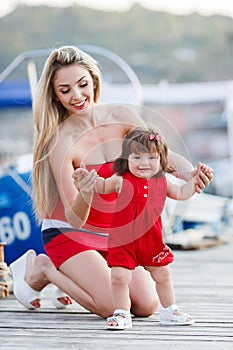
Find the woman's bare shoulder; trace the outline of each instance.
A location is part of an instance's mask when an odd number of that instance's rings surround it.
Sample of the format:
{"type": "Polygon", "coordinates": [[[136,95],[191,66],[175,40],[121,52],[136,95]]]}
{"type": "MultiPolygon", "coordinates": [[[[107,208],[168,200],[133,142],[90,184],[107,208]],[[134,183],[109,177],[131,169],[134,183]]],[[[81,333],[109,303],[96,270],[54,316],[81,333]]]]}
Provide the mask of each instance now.
{"type": "Polygon", "coordinates": [[[138,113],[130,106],[118,104],[111,104],[107,105],[103,105],[99,108],[105,109],[106,113],[107,112],[108,118],[109,120],[110,118],[112,122],[118,122],[126,124],[133,126],[144,126],[145,124],[144,122],[138,113]]]}

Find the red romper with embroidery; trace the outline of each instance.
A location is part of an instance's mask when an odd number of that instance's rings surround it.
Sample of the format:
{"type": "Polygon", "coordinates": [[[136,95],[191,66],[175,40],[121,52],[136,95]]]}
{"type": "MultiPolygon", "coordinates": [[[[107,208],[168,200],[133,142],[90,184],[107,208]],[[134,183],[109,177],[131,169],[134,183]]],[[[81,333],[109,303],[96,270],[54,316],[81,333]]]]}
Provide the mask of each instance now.
{"type": "Polygon", "coordinates": [[[165,175],[161,173],[156,176],[148,180],[136,177],[127,171],[123,176],[123,182],[121,192],[118,196],[115,211],[111,225],[108,242],[108,266],[119,266],[132,269],[139,265],[144,266],[164,266],[174,261],[174,256],[170,248],[163,242],[162,233],[162,227],[161,214],[165,203],[167,191],[167,184],[165,175]]]}

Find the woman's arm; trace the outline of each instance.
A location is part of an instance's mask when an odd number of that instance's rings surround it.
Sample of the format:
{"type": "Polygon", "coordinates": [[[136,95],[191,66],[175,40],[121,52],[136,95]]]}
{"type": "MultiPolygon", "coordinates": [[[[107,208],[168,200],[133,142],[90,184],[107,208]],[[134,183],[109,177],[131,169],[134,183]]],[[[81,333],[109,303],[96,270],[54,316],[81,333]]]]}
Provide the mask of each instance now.
{"type": "Polygon", "coordinates": [[[209,177],[212,170],[210,167],[204,164],[199,163],[196,172],[195,170],[195,175],[192,176],[186,183],[181,186],[178,185],[173,183],[168,180],[167,183],[167,196],[170,198],[178,200],[185,200],[190,198],[195,192],[200,192],[198,191],[197,190],[197,186],[198,182],[200,179],[200,173],[204,173],[207,178],[209,177]]]}
{"type": "Polygon", "coordinates": [[[175,170],[172,174],[178,178],[188,181],[192,176],[194,169],[193,165],[184,157],[170,150],[169,149],[168,155],[169,165],[175,170]]]}
{"type": "Polygon", "coordinates": [[[192,164],[184,157],[170,150],[168,155],[169,159],[169,163],[175,170],[172,174],[177,177],[186,181],[190,180],[191,178],[197,174],[198,176],[196,180],[196,192],[199,193],[206,187],[210,184],[213,179],[213,170],[209,167],[202,163],[198,163],[197,167],[195,170],[192,164]],[[205,168],[205,172],[203,171],[203,167],[205,168]],[[208,172],[206,168],[206,166],[208,168],[208,172]]]}
{"type": "Polygon", "coordinates": [[[86,180],[86,185],[89,189],[88,193],[84,191],[82,193],[76,189],[72,180],[72,175],[74,171],[73,164],[73,158],[72,152],[67,152],[67,146],[69,140],[63,137],[61,137],[59,142],[56,146],[51,153],[49,161],[56,184],[59,195],[64,207],[64,213],[67,220],[71,226],[78,228],[82,227],[85,223],[89,214],[93,196],[94,190],[95,180],[98,174],[92,173],[90,175],[86,180]]]}

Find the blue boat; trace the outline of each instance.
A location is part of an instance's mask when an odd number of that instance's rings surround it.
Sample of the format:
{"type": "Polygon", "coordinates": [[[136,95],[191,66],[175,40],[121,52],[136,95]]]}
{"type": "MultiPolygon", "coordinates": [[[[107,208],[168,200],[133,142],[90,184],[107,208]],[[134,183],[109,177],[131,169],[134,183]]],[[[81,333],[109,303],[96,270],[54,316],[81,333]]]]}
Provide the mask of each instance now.
{"type": "Polygon", "coordinates": [[[0,179],[0,241],[6,244],[4,248],[5,257],[5,261],[8,265],[29,249],[33,249],[38,253],[44,253],[41,237],[41,229],[37,224],[33,214],[31,192],[31,181],[32,159],[32,154],[27,154],[17,158],[16,162],[11,163],[7,166],[1,168],[0,179]]]}

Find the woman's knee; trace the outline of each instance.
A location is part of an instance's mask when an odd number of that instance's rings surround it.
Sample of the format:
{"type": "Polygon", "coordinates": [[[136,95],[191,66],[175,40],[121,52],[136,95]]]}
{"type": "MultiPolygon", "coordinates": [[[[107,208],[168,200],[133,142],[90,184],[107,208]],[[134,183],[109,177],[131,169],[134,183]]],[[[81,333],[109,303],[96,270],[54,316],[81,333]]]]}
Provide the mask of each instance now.
{"type": "Polygon", "coordinates": [[[146,317],[150,316],[157,310],[159,303],[158,296],[156,292],[155,283],[151,277],[150,273],[143,268],[138,266],[133,273],[133,278],[130,286],[131,308],[132,312],[135,316],[146,317]]]}
{"type": "Polygon", "coordinates": [[[56,269],[55,267],[47,255],[43,254],[39,254],[35,259],[34,264],[41,273],[46,276],[47,275],[49,270],[52,269],[56,269]]]}
{"type": "Polygon", "coordinates": [[[90,310],[91,310],[96,314],[104,318],[106,318],[112,316],[114,310],[111,293],[107,294],[109,295],[104,294],[100,295],[95,295],[93,298],[93,302],[91,306],[90,304],[90,310]]]}
{"type": "Polygon", "coordinates": [[[112,303],[108,305],[105,304],[107,303],[100,303],[98,306],[96,313],[97,314],[102,317],[104,318],[108,318],[108,317],[112,316],[114,311],[112,303]]]}
{"type": "Polygon", "coordinates": [[[158,308],[159,304],[159,302],[158,298],[154,298],[151,300],[142,300],[139,302],[133,302],[131,306],[131,311],[135,316],[140,317],[148,317],[154,314],[158,308]]]}

